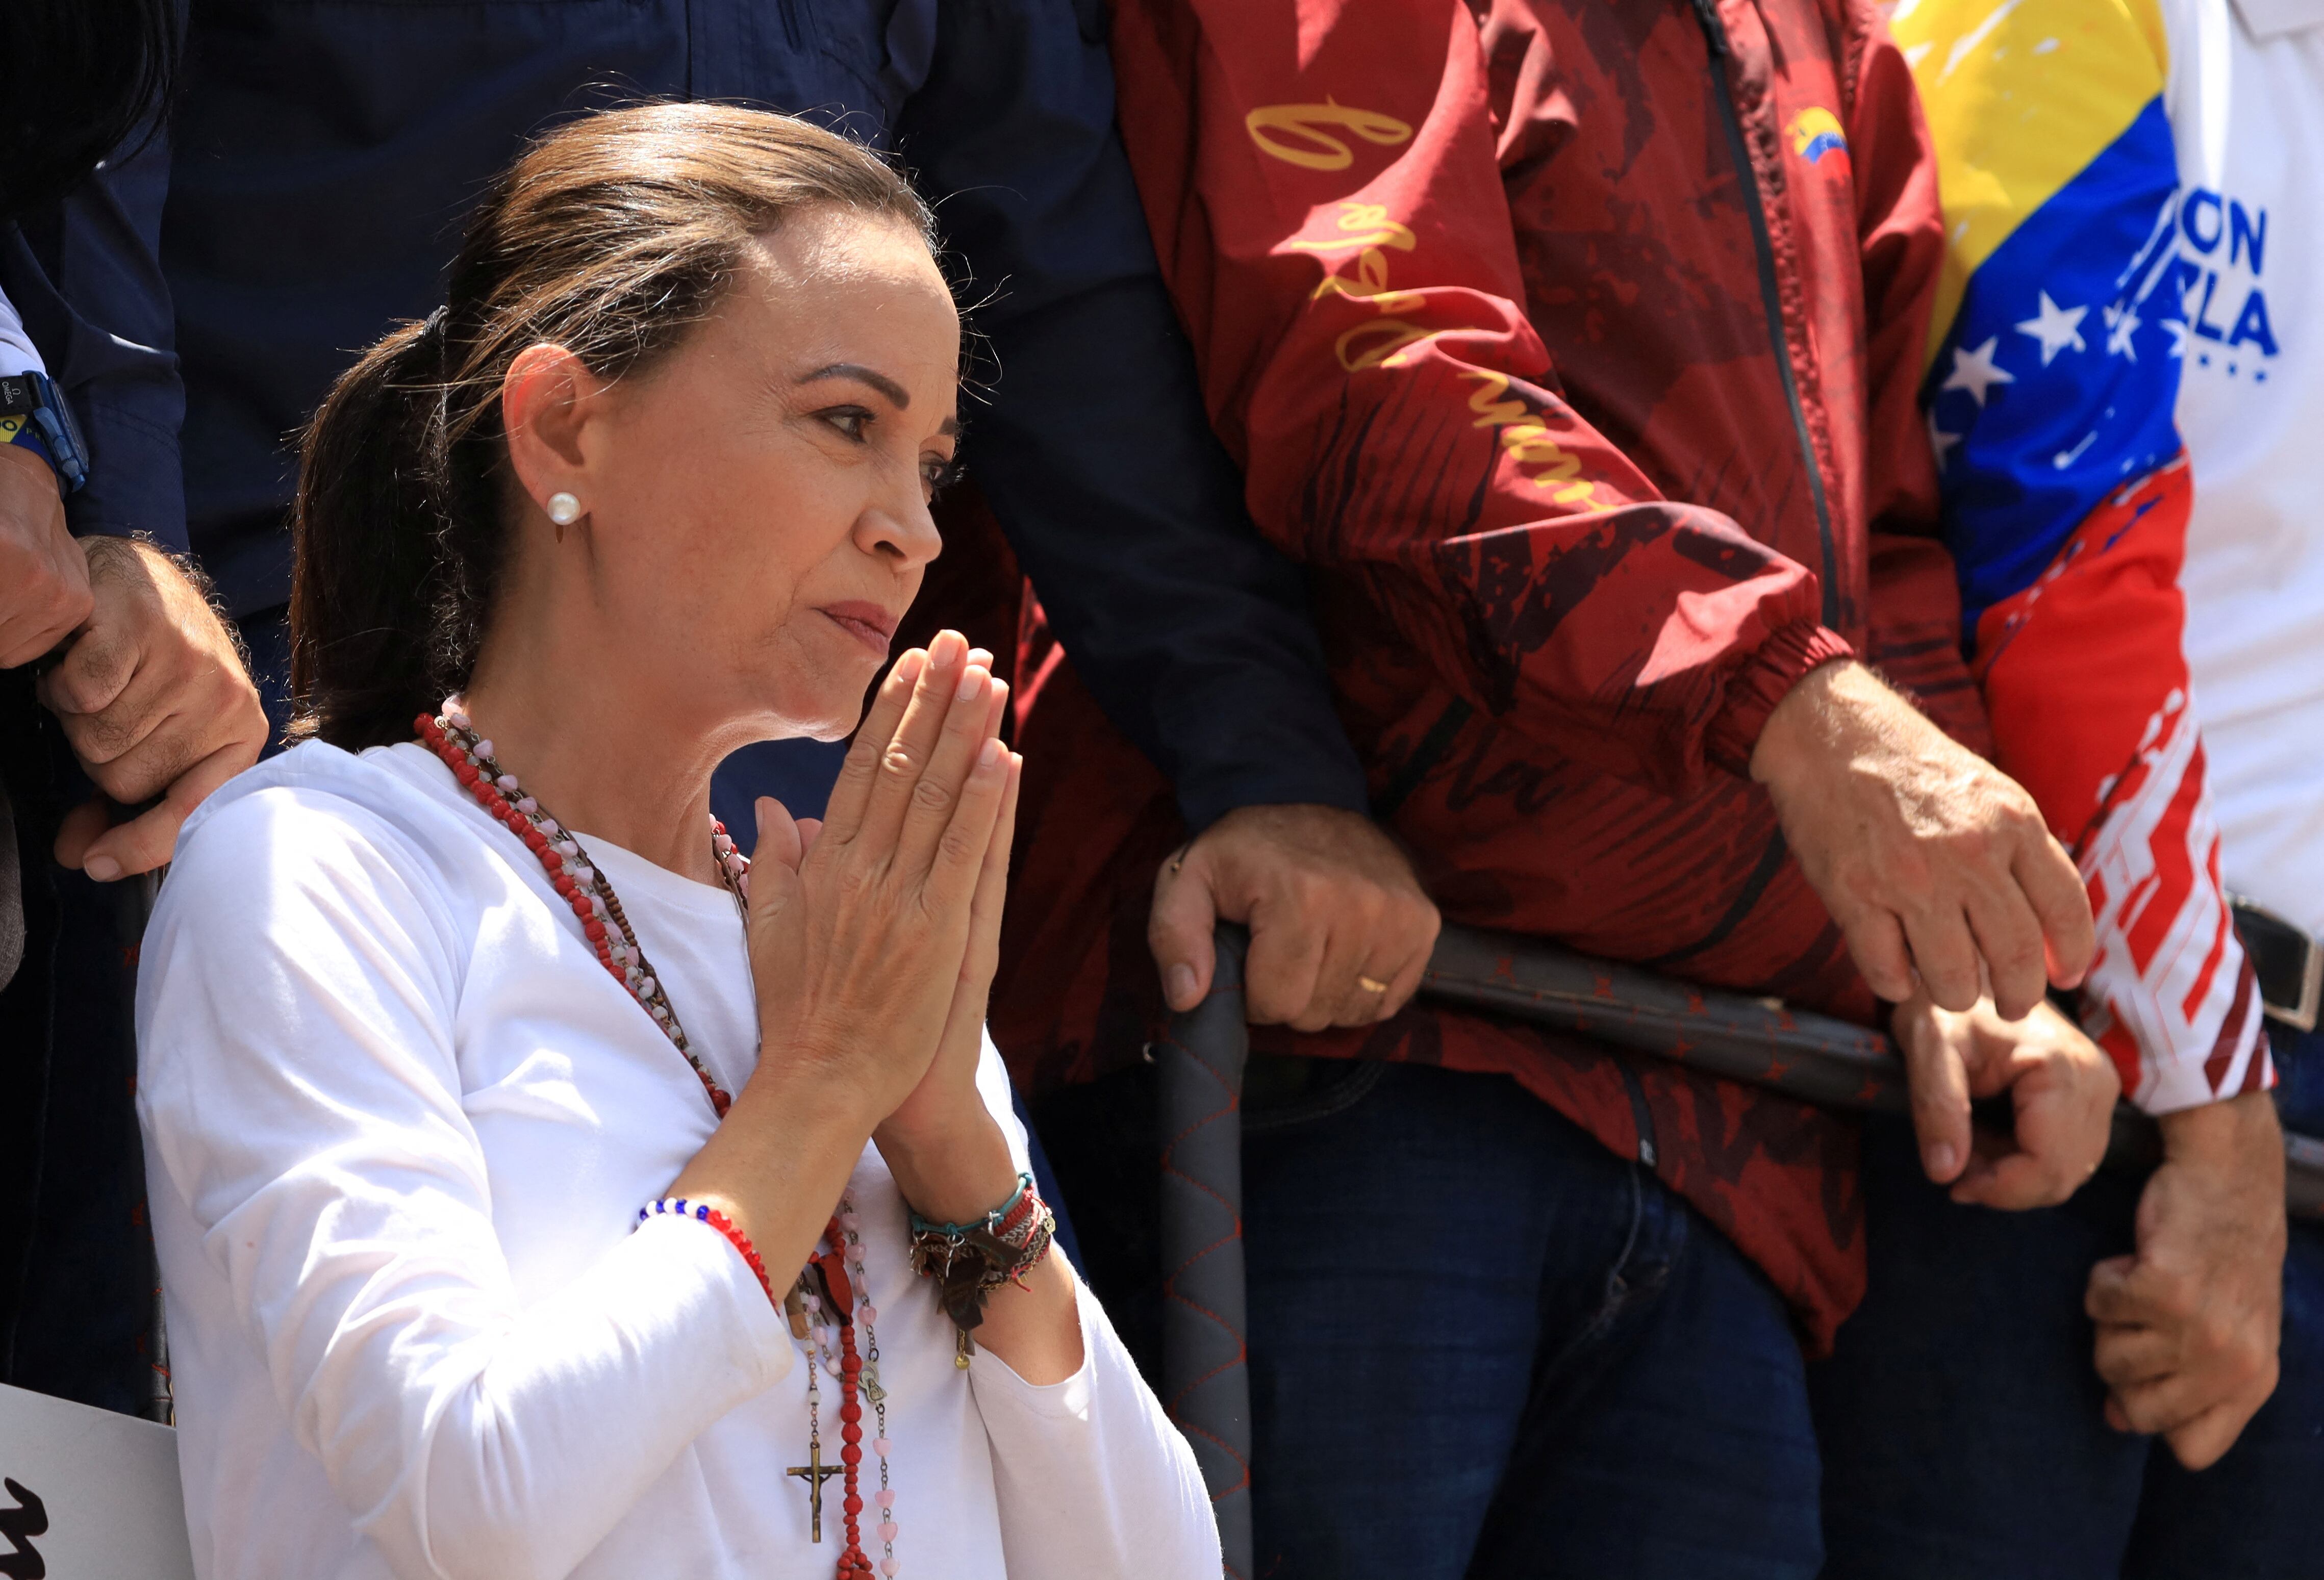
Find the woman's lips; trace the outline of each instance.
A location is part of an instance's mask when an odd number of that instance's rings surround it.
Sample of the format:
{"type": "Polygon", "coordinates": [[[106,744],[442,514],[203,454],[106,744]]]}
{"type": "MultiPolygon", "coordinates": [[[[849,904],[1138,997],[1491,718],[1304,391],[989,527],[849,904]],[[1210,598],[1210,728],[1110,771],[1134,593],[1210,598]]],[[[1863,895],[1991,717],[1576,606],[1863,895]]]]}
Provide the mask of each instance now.
{"type": "Polygon", "coordinates": [[[883,659],[889,653],[896,622],[894,618],[881,606],[865,602],[852,602],[821,607],[820,611],[883,659]]]}

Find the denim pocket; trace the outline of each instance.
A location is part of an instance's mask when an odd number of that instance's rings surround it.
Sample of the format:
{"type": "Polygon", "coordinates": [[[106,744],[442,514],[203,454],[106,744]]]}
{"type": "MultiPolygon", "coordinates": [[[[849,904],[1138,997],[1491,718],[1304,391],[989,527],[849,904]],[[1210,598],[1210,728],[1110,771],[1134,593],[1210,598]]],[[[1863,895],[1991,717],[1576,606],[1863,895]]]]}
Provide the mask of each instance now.
{"type": "Polygon", "coordinates": [[[1378,1087],[1390,1066],[1383,1061],[1254,1055],[1246,1075],[1243,1121],[1245,1134],[1268,1134],[1288,1131],[1352,1109],[1378,1087]]]}

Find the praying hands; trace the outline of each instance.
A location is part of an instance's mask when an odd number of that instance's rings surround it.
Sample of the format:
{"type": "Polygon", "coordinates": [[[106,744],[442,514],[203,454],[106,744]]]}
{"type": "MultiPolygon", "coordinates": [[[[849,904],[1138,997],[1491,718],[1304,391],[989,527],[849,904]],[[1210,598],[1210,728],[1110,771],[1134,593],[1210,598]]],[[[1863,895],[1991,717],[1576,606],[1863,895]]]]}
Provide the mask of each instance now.
{"type": "MultiPolygon", "coordinates": [[[[862,726],[823,820],[796,820],[773,798],[760,800],[760,859],[752,869],[750,943],[763,1043],[759,1067],[717,1133],[672,1189],[675,1196],[719,1201],[775,1266],[804,1260],[823,1222],[811,1204],[831,1199],[870,1133],[914,1209],[931,1221],[973,1221],[1009,1198],[1017,1175],[1005,1138],[975,1089],[986,1001],[995,965],[1021,760],[998,739],[1009,688],[989,673],[990,657],[949,630],[897,660],[862,726]]],[[[976,1337],[1030,1382],[1060,1382],[1081,1368],[1082,1348],[1070,1272],[1049,1258],[1018,1285],[994,1291],[976,1337]]]]}

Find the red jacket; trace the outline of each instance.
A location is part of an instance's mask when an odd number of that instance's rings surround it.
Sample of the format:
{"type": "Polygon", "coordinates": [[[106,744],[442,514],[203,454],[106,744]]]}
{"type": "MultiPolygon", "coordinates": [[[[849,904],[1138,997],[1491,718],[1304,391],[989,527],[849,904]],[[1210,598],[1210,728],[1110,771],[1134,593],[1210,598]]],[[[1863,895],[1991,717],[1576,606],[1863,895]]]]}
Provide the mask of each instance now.
{"type": "MultiPolygon", "coordinates": [[[[1869,0],[1723,0],[1707,15],[1681,0],[1118,0],[1113,37],[1122,124],[1166,274],[1194,344],[1215,426],[1243,467],[1259,528],[1310,570],[1342,712],[1379,808],[1450,922],[1551,937],[1597,953],[1861,1019],[1876,1006],[1746,769],[1774,703],[1810,667],[1853,651],[1880,666],[1958,734],[1978,740],[1983,721],[1961,661],[1952,567],[1935,538],[1936,482],[1914,396],[1942,247],[1932,156],[1909,74],[1869,0]]],[[[1763,1266],[1821,1344],[1861,1290],[1852,1127],[1757,1090],[1618,1059],[1582,1041],[1421,1004],[1372,1032],[1283,1039],[1282,1049],[1504,1071],[1680,1190],[1763,1266]]],[[[1181,837],[1162,784],[1081,694],[1034,611],[1020,657],[1020,737],[1031,777],[995,1026],[1025,1078],[1086,1077],[1135,1052],[1159,1008],[1143,923],[1155,865],[1181,837]]]]}

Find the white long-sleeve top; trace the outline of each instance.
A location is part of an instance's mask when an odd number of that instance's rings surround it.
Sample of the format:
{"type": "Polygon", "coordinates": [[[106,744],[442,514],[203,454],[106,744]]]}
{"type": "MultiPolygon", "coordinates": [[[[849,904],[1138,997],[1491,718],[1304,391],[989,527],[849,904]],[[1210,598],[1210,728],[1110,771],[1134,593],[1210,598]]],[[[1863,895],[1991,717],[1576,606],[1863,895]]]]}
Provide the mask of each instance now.
{"type": "MultiPolygon", "coordinates": [[[[309,743],[236,778],[189,819],[143,948],[139,1093],[176,1388],[181,1463],[197,1572],[207,1580],[827,1577],[840,1550],[839,1480],[827,1484],[822,1545],[810,1544],[806,1485],[785,1472],[807,1459],[807,1361],[738,1254],[705,1225],[664,1217],[632,1228],[639,1207],[663,1194],[715,1124],[700,1083],[662,1033],[600,966],[533,858],[417,745],[350,754],[309,743]]],[[[853,1172],[888,1402],[899,1575],[937,1580],[1122,1576],[1213,1580],[1220,1567],[1215,1529],[1194,1463],[1085,1289],[1079,1298],[1086,1363],[1065,1383],[1033,1387],[987,1352],[957,1370],[953,1330],[907,1263],[907,1209],[874,1148],[853,1172]]],[[[757,1021],[741,919],[730,896],[580,834],[612,883],[706,1065],[737,1091],[754,1064],[757,1021]]],[[[989,1041],[979,1085],[1021,1159],[1025,1144],[989,1041]]],[[[838,1456],[837,1387],[825,1383],[825,1460],[838,1456]]]]}
{"type": "Polygon", "coordinates": [[[14,375],[28,372],[46,372],[45,363],[23,328],[19,316],[4,293],[0,293],[0,375],[14,375]]]}

